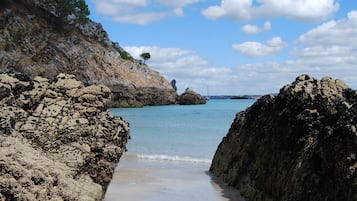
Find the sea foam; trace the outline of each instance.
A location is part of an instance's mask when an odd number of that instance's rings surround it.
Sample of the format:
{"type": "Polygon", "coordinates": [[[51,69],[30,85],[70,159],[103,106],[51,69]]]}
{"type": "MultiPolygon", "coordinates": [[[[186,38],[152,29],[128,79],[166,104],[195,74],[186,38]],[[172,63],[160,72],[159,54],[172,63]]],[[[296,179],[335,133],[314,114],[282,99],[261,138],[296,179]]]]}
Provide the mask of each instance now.
{"type": "Polygon", "coordinates": [[[196,158],[185,156],[181,156],[159,155],[154,155],[142,154],[138,154],[137,157],[141,160],[147,160],[164,161],[182,162],[199,163],[211,163],[211,159],[201,158],[196,158]]]}

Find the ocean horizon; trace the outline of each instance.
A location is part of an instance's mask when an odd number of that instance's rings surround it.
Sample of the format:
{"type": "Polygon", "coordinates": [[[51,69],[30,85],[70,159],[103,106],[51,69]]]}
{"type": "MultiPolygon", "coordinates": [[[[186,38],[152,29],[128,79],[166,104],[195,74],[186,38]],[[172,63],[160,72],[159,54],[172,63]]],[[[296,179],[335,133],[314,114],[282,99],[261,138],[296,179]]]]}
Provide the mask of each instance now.
{"type": "Polygon", "coordinates": [[[131,139],[127,146],[128,150],[121,159],[115,173],[113,180],[108,189],[105,201],[137,201],[192,200],[221,201],[242,201],[239,192],[225,185],[211,176],[208,172],[214,154],[221,140],[227,133],[237,113],[245,109],[254,103],[255,99],[240,99],[236,100],[228,99],[219,100],[211,99],[204,105],[186,105],[149,106],[142,108],[113,108],[109,110],[115,115],[122,117],[130,123],[131,139]]]}

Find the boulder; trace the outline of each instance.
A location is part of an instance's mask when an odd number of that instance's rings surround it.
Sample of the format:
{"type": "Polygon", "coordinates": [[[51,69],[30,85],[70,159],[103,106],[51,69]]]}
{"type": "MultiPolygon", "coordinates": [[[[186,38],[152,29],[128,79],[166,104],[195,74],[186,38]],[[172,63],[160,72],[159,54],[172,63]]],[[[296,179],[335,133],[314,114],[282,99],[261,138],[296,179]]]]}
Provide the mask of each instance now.
{"type": "Polygon", "coordinates": [[[120,117],[113,116],[108,110],[107,106],[112,98],[112,94],[108,87],[102,85],[85,87],[82,83],[74,79],[72,75],[61,74],[51,81],[45,78],[39,77],[31,78],[23,74],[0,74],[0,157],[0,200],[102,200],[121,156],[124,151],[129,135],[128,123],[120,117]]]}
{"type": "Polygon", "coordinates": [[[357,93],[346,85],[343,81],[326,77],[318,80],[307,75],[301,75],[294,82],[283,87],[277,96],[263,96],[245,111],[238,113],[227,134],[223,139],[216,152],[210,168],[210,172],[220,178],[228,184],[240,190],[247,201],[307,201],[353,201],[357,200],[357,134],[356,130],[357,124],[357,93]]]}
{"type": "Polygon", "coordinates": [[[206,99],[205,99],[199,94],[192,90],[188,88],[187,88],[184,93],[181,94],[178,98],[178,103],[181,105],[191,105],[202,104],[206,104],[206,99]]]}

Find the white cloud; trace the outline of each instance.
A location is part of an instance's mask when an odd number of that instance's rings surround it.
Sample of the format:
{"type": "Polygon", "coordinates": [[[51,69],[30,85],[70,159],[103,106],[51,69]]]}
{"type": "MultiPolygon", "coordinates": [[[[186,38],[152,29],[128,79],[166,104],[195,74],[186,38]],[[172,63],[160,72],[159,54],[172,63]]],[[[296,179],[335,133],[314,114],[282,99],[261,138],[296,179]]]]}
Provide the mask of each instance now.
{"type": "Polygon", "coordinates": [[[266,21],[264,24],[264,27],[260,28],[257,26],[249,24],[247,24],[242,27],[242,31],[243,31],[247,34],[257,34],[264,31],[268,31],[272,29],[271,28],[272,26],[270,21],[266,21]]]}
{"type": "Polygon", "coordinates": [[[95,5],[95,7],[96,11],[102,14],[112,16],[116,16],[121,13],[127,13],[131,12],[136,8],[141,7],[145,7],[147,4],[147,0],[132,0],[134,1],[128,0],[92,0],[95,5]]]}
{"type": "Polygon", "coordinates": [[[161,20],[168,17],[173,16],[181,17],[185,15],[183,9],[187,5],[199,2],[201,0],[185,0],[181,1],[165,0],[151,0],[153,1],[145,0],[91,0],[95,5],[96,12],[106,15],[111,16],[114,21],[125,23],[129,23],[142,25],[161,20]]]}
{"type": "Polygon", "coordinates": [[[241,54],[246,56],[255,58],[256,57],[263,57],[277,55],[280,51],[283,48],[287,47],[287,43],[283,41],[280,37],[274,37],[265,44],[264,44],[257,42],[246,42],[239,44],[233,44],[232,47],[233,49],[241,54]]]}
{"type": "Polygon", "coordinates": [[[300,36],[297,42],[298,44],[315,45],[332,46],[330,45],[350,46],[354,44],[350,41],[356,41],[357,37],[357,11],[353,11],[348,14],[348,18],[344,20],[334,21],[330,21],[323,24],[315,28],[300,36]]]}
{"type": "Polygon", "coordinates": [[[242,29],[245,33],[250,34],[256,34],[261,32],[261,29],[257,26],[249,24],[247,24],[243,26],[242,29]]]}
{"type": "Polygon", "coordinates": [[[357,65],[357,59],[356,57],[357,53],[357,44],[353,41],[357,41],[357,11],[353,11],[348,14],[348,18],[343,20],[335,21],[330,21],[323,24],[313,29],[302,35],[297,39],[296,44],[299,45],[303,45],[303,47],[299,49],[295,48],[292,52],[293,55],[302,60],[310,61],[312,65],[324,67],[339,67],[348,65],[352,64],[357,65]]]}
{"type": "Polygon", "coordinates": [[[283,62],[269,62],[254,64],[241,65],[235,70],[247,74],[247,81],[249,87],[259,90],[263,93],[276,92],[285,84],[292,82],[297,75],[304,74],[309,74],[314,77],[319,78],[326,76],[332,77],[344,80],[349,86],[355,89],[357,88],[357,72],[356,68],[357,64],[357,44],[353,41],[357,41],[357,12],[353,11],[348,14],[348,19],[327,22],[301,35],[296,42],[297,47],[291,53],[297,58],[283,62]],[[259,83],[265,83],[260,85],[259,83]]]}
{"type": "MultiPolygon", "coordinates": [[[[278,93],[280,88],[284,85],[293,81],[298,76],[302,74],[309,74],[317,78],[328,76],[344,80],[348,85],[355,89],[357,88],[357,42],[357,36],[356,32],[357,28],[357,11],[353,11],[348,14],[348,18],[336,21],[331,20],[308,31],[296,39],[296,47],[292,53],[296,59],[279,62],[267,62],[252,64],[243,64],[233,68],[212,66],[209,61],[197,55],[195,51],[176,48],[146,47],[125,47],[125,49],[134,55],[139,55],[143,52],[151,52],[152,58],[147,62],[151,68],[157,70],[169,80],[176,79],[178,84],[179,90],[183,91],[186,87],[190,87],[202,94],[206,94],[208,89],[210,95],[222,94],[257,94],[278,93]]],[[[266,49],[284,46],[284,42],[278,36],[263,44],[257,45],[266,49]]]]}
{"type": "Polygon", "coordinates": [[[180,1],[176,0],[158,0],[156,1],[163,5],[172,6],[170,7],[174,7],[178,8],[177,7],[181,8],[186,6],[190,4],[196,3],[202,0],[178,0],[180,1]]]}
{"type": "Polygon", "coordinates": [[[246,21],[260,18],[279,17],[284,17],[301,21],[310,22],[317,22],[325,19],[329,17],[339,9],[339,4],[334,0],[283,0],[285,1],[277,0],[257,0],[258,5],[256,6],[254,0],[222,0],[220,5],[211,6],[201,12],[206,18],[213,19],[229,18],[238,21],[246,21]]]}
{"type": "Polygon", "coordinates": [[[270,21],[266,21],[264,24],[264,28],[263,29],[264,31],[268,31],[272,29],[272,26],[270,21]]]}
{"type": "Polygon", "coordinates": [[[175,79],[180,93],[188,87],[193,89],[205,95],[206,93],[207,87],[212,88],[225,88],[232,80],[236,80],[235,75],[232,74],[232,69],[224,67],[211,67],[208,61],[196,55],[195,51],[189,50],[185,50],[177,48],[163,48],[155,46],[145,46],[141,47],[125,47],[123,48],[136,58],[140,58],[139,55],[144,52],[149,52],[151,55],[151,59],[146,62],[153,69],[157,70],[169,80],[175,79]]]}
{"type": "Polygon", "coordinates": [[[183,12],[182,8],[175,8],[173,11],[173,12],[176,16],[180,16],[180,17],[184,16],[184,12],[183,12]]]}
{"type": "Polygon", "coordinates": [[[134,58],[139,59],[140,59],[140,55],[144,52],[148,52],[152,55],[151,56],[150,62],[151,61],[155,63],[160,62],[173,62],[182,57],[183,56],[189,55],[195,53],[191,50],[184,50],[177,48],[163,48],[156,46],[125,46],[127,47],[122,47],[131,54],[134,58]]]}
{"type": "Polygon", "coordinates": [[[159,21],[164,18],[172,14],[169,12],[147,12],[145,13],[135,13],[126,15],[122,15],[114,17],[113,20],[118,22],[127,23],[131,23],[135,24],[144,25],[152,22],[159,21]]]}

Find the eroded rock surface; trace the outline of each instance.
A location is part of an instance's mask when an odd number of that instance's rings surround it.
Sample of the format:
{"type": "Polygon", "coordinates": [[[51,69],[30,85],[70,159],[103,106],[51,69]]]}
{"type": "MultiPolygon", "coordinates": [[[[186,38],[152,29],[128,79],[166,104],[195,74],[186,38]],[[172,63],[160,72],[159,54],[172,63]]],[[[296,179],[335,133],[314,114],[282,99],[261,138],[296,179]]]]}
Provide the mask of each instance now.
{"type": "Polygon", "coordinates": [[[351,90],[343,81],[331,78],[315,79],[307,75],[302,75],[294,82],[283,87],[277,97],[265,96],[261,98],[252,106],[245,111],[238,113],[227,135],[222,141],[217,150],[210,171],[221,179],[240,190],[247,200],[264,201],[353,201],[357,200],[357,135],[356,131],[357,123],[357,96],[356,91],[351,90]]]}
{"type": "Polygon", "coordinates": [[[54,80],[38,77],[32,79],[22,74],[0,74],[0,200],[101,200],[104,196],[118,162],[125,148],[129,135],[128,123],[121,118],[113,116],[106,108],[112,97],[111,91],[105,86],[85,86],[71,75],[60,74],[54,80]]]}
{"type": "Polygon", "coordinates": [[[204,99],[201,95],[190,89],[186,89],[178,98],[178,104],[183,105],[191,105],[202,104],[206,104],[206,99],[204,99]]]}
{"type": "Polygon", "coordinates": [[[159,73],[140,61],[136,60],[117,43],[112,42],[101,24],[91,21],[80,24],[60,24],[56,23],[59,19],[51,11],[51,7],[41,6],[46,4],[38,4],[44,0],[18,0],[16,1],[9,1],[8,5],[3,7],[0,2],[0,72],[21,72],[33,77],[40,76],[51,79],[59,73],[74,74],[76,78],[86,85],[101,84],[110,88],[114,95],[113,106],[134,106],[153,105],[174,104],[178,95],[169,82],[159,73]]]}

